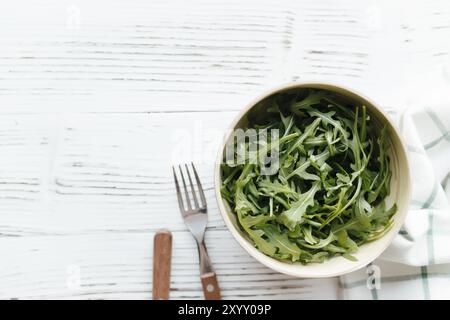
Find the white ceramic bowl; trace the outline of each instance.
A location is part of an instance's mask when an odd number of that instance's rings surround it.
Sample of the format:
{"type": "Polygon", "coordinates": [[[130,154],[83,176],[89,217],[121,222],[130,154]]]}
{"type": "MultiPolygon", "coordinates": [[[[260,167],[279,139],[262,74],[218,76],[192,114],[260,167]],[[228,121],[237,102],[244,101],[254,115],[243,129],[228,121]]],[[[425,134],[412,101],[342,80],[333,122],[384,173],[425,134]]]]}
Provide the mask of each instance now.
{"type": "Polygon", "coordinates": [[[245,128],[248,122],[247,117],[248,113],[257,103],[270,96],[277,93],[303,88],[311,88],[322,89],[334,92],[345,98],[367,107],[367,111],[378,125],[386,125],[388,130],[388,137],[390,146],[388,154],[390,155],[392,176],[391,181],[391,192],[387,200],[387,206],[397,202],[398,210],[394,217],[394,223],[390,230],[382,237],[374,241],[362,245],[354,255],[358,261],[351,261],[342,257],[334,257],[322,263],[315,263],[304,265],[296,263],[283,262],[267,256],[259,251],[240,228],[237,221],[228,204],[222,197],[220,192],[221,180],[220,168],[226,143],[230,137],[231,131],[226,138],[224,145],[220,148],[215,167],[215,189],[219,209],[228,228],[238,242],[250,255],[263,264],[272,269],[282,273],[297,277],[308,278],[317,278],[339,276],[359,269],[367,265],[380,255],[391,243],[401,228],[407,213],[411,188],[409,167],[405,145],[402,140],[399,133],[394,125],[375,103],[352,90],[328,83],[301,82],[282,86],[267,92],[246,106],[235,119],[231,125],[230,129],[245,128]]]}

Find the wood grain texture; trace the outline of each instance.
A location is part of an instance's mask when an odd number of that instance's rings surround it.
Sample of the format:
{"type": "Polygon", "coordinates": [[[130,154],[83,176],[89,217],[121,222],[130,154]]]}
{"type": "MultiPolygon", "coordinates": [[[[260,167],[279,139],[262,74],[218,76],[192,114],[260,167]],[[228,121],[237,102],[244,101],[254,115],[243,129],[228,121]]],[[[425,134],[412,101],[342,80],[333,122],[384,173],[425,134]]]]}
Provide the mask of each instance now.
{"type": "Polygon", "coordinates": [[[156,233],[154,237],[153,262],[153,287],[152,292],[153,296],[153,300],[168,300],[170,295],[170,282],[171,268],[172,246],[172,236],[169,230],[163,230],[156,233]]]}
{"type": "Polygon", "coordinates": [[[56,115],[14,115],[0,116],[0,126],[8,135],[9,139],[0,145],[0,154],[10,154],[10,158],[1,157],[2,173],[0,208],[1,243],[0,254],[4,259],[0,265],[0,298],[39,298],[102,299],[125,298],[149,299],[152,295],[152,235],[163,227],[173,232],[173,251],[170,299],[203,299],[203,291],[200,279],[196,244],[184,224],[179,211],[169,164],[175,160],[194,158],[202,182],[209,208],[206,241],[210,256],[220,281],[223,298],[251,298],[268,299],[318,297],[334,298],[337,291],[336,280],[302,280],[279,274],[263,266],[250,257],[234,240],[226,228],[219,214],[213,189],[212,165],[215,157],[220,130],[230,122],[236,112],[222,112],[220,118],[209,112],[192,113],[120,114],[91,114],[79,113],[56,115]]]}
{"type": "Polygon", "coordinates": [[[179,215],[170,169],[170,163],[194,161],[201,177],[208,203],[209,215],[206,242],[225,299],[272,299],[337,298],[338,292],[337,279],[303,280],[283,275],[266,268],[247,255],[227,230],[218,212],[213,189],[213,164],[224,130],[242,106],[269,87],[294,80],[325,80],[351,86],[387,106],[402,107],[418,99],[416,92],[429,92],[427,98],[438,97],[448,91],[450,80],[449,38],[450,7],[446,1],[421,2],[389,1],[226,1],[156,1],[140,0],[120,1],[17,0],[0,2],[0,201],[0,298],[109,299],[152,299],[152,236],[163,227],[173,232],[173,258],[170,296],[174,299],[203,299],[196,246],[179,215]]]}
{"type": "Polygon", "coordinates": [[[221,292],[216,273],[214,272],[208,272],[210,273],[202,274],[201,277],[201,281],[203,289],[204,296],[206,300],[221,300],[221,292]]]}

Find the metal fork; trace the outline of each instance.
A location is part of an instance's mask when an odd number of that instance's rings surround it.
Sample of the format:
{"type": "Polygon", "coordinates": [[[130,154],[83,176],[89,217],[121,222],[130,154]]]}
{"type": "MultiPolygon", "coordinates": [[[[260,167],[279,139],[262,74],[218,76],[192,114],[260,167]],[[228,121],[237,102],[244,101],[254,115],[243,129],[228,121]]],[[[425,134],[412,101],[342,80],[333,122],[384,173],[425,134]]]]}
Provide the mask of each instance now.
{"type": "Polygon", "coordinates": [[[181,165],[177,166],[180,174],[183,188],[183,193],[180,189],[176,171],[174,167],[172,167],[176,189],[180,211],[183,217],[185,224],[196,240],[199,254],[200,266],[200,275],[205,299],[210,300],[217,300],[221,299],[221,294],[216,275],[214,271],[204,243],[204,236],[207,223],[207,205],[200,179],[194,166],[191,162],[192,169],[196,182],[197,190],[195,190],[188,165],[184,165],[190,187],[190,192],[183,173],[183,169],[181,165]],[[183,199],[184,192],[184,201],[183,199]]]}

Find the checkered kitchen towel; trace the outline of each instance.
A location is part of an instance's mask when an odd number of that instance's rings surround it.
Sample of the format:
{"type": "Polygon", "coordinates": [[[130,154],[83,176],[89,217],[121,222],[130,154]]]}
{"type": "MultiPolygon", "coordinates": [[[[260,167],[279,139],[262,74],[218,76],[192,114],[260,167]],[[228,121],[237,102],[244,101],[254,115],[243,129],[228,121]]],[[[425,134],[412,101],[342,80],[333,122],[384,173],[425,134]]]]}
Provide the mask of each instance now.
{"type": "Polygon", "coordinates": [[[413,187],[411,206],[403,228],[392,244],[381,257],[366,268],[342,277],[341,284],[344,299],[450,299],[450,137],[450,106],[409,110],[399,117],[399,126],[407,144],[410,162],[413,187]]]}

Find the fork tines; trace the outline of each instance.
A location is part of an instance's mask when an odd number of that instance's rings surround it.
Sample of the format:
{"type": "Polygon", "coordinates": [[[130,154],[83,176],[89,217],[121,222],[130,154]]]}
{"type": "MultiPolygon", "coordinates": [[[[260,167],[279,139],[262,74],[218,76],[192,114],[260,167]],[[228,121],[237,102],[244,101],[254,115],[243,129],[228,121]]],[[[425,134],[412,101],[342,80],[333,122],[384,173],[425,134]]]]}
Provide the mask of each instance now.
{"type": "Polygon", "coordinates": [[[184,212],[193,210],[197,210],[206,209],[206,201],[201,183],[198,175],[194,165],[191,162],[191,170],[187,164],[184,165],[185,169],[184,171],[182,165],[178,165],[178,170],[181,177],[183,191],[180,190],[180,186],[176,171],[174,166],[172,166],[178,200],[179,206],[181,211],[184,212]],[[196,189],[194,186],[193,180],[190,171],[192,171],[194,175],[196,183],[196,189]],[[187,174],[188,181],[191,188],[188,188],[185,177],[183,171],[187,174]],[[183,192],[184,194],[184,201],[183,198],[183,192]],[[197,193],[199,196],[198,198],[197,193]]]}

